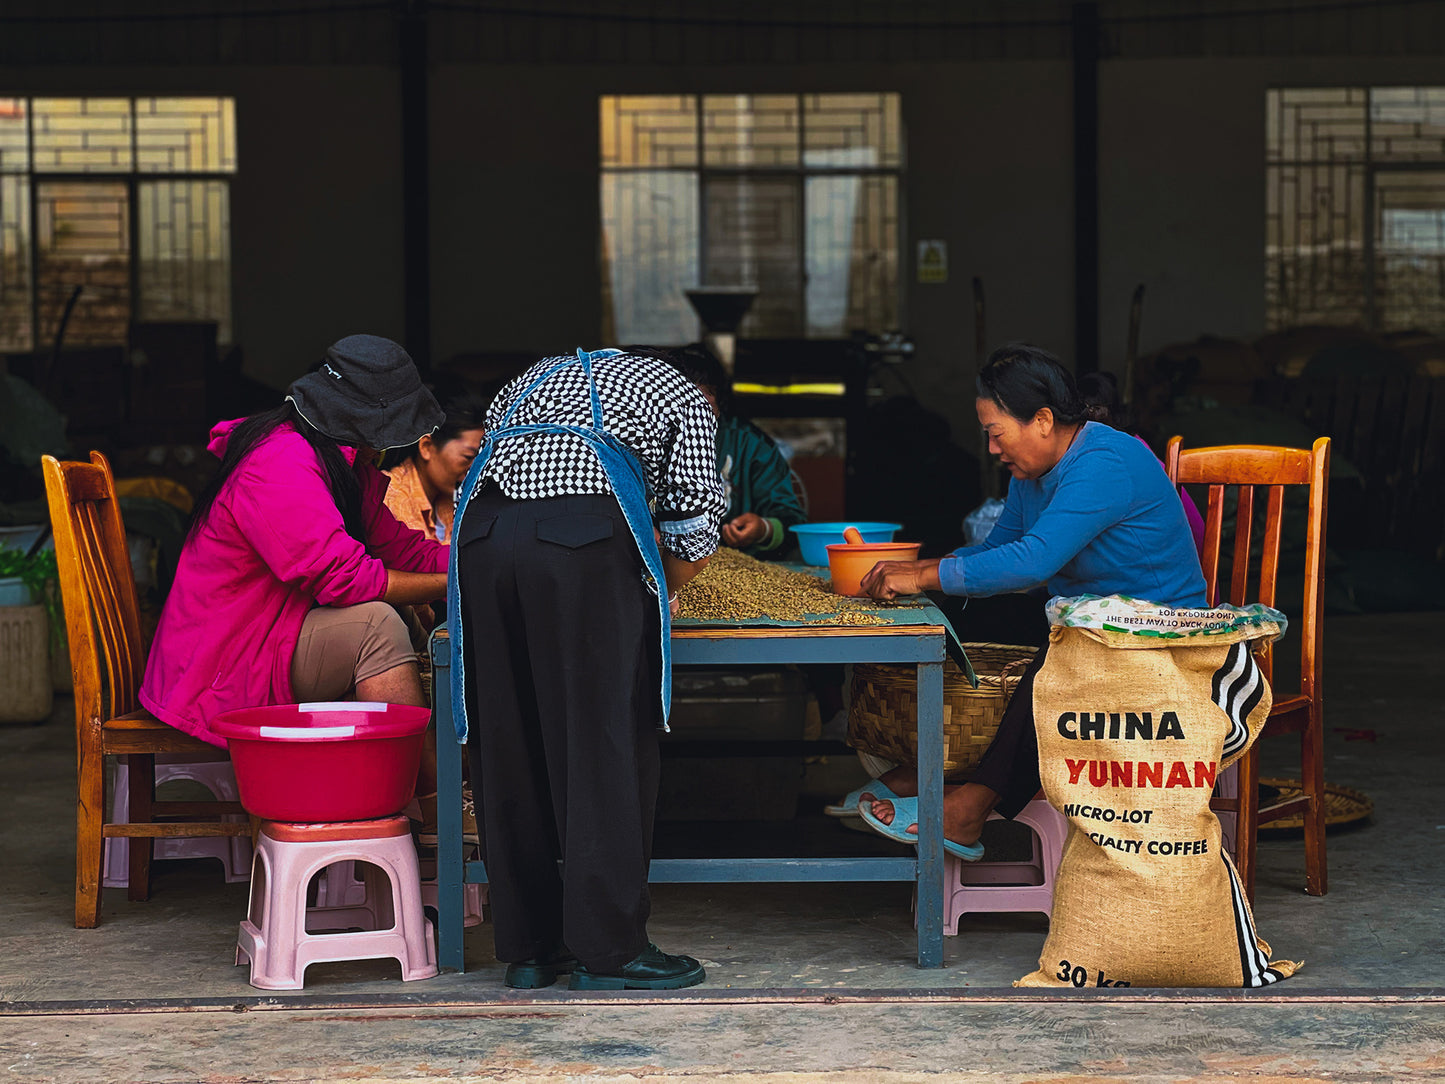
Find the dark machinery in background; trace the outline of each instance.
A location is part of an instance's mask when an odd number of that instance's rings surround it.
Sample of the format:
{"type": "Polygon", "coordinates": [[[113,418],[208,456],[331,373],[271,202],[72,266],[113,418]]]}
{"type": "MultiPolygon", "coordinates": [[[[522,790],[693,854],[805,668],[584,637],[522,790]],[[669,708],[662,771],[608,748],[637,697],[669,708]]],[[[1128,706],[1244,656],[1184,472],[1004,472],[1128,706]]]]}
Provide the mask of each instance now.
{"type": "Polygon", "coordinates": [[[733,375],[736,410],[793,446],[792,468],[807,491],[809,519],[816,522],[848,518],[902,523],[902,538],[923,542],[924,554],[941,554],[961,544],[963,518],[979,501],[982,490],[979,458],[953,442],[948,418],[921,405],[907,375],[915,344],[899,330],[877,335],[856,332],[847,338],[745,339],[735,335],[758,293],[754,287],[710,286],[685,291],[703,326],[703,342],[733,375]]]}
{"type": "Polygon", "coordinates": [[[980,500],[978,459],[952,440],[949,419],[921,404],[907,377],[914,343],[896,331],[879,337],[859,333],[847,339],[738,339],[735,345],[734,396],[738,411],[772,429],[769,421],[812,419],[833,420],[841,431],[841,446],[834,455],[793,457],[792,465],[809,490],[809,518],[816,521],[846,518],[903,523],[899,538],[923,542],[925,555],[939,555],[961,544],[963,518],[980,500]]]}

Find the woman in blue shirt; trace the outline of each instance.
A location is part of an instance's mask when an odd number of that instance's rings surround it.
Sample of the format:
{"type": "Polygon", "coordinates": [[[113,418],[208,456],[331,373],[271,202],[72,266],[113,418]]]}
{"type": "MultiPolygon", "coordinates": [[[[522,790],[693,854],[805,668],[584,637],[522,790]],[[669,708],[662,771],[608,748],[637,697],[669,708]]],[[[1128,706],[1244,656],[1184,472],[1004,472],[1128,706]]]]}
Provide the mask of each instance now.
{"type": "MultiPolygon", "coordinates": [[[[1204,607],[1205,585],[1184,509],[1161,464],[1144,443],[1107,425],[1089,420],[1072,376],[1052,354],[1027,344],[1009,344],[992,353],[978,377],[976,409],[990,448],[1012,475],[1005,507],[986,541],[933,560],[879,563],[862,581],[871,597],[886,600],[931,589],[962,596],[987,596],[1046,584],[1049,596],[1122,594],[1174,607],[1204,607]]],[[[971,861],[983,856],[977,840],[990,811],[1013,818],[1039,791],[1038,758],[1032,714],[1032,684],[1047,653],[1041,649],[1017,686],[993,742],[966,784],[945,789],[945,836],[948,851],[971,861]]],[[[902,767],[884,775],[872,789],[865,786],[859,808],[865,822],[892,838],[916,838],[916,772],[902,767]]]]}

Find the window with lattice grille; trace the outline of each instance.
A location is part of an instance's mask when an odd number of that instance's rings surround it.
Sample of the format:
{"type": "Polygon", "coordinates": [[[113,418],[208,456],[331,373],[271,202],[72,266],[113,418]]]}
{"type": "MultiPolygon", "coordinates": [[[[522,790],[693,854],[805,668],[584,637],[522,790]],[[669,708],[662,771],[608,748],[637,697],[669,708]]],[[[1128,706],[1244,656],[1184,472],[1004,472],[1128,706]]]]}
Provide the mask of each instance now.
{"type": "Polygon", "coordinates": [[[1269,330],[1311,324],[1356,325],[1383,331],[1418,329],[1445,332],[1445,87],[1278,88],[1268,92],[1266,131],[1266,317],[1269,330]]]}
{"type": "Polygon", "coordinates": [[[50,347],[63,320],[65,345],[104,345],[124,342],[132,320],[215,320],[221,342],[231,341],[229,185],[237,167],[234,99],[157,97],[87,98],[0,98],[0,350],[27,351],[50,347]]]}
{"type": "Polygon", "coordinates": [[[606,96],[600,100],[603,336],[607,342],[675,344],[698,339],[700,327],[683,291],[697,286],[757,287],[758,295],[738,334],[749,338],[840,337],[855,331],[880,332],[898,326],[900,204],[904,161],[899,95],[890,93],[839,94],[606,96]]]}

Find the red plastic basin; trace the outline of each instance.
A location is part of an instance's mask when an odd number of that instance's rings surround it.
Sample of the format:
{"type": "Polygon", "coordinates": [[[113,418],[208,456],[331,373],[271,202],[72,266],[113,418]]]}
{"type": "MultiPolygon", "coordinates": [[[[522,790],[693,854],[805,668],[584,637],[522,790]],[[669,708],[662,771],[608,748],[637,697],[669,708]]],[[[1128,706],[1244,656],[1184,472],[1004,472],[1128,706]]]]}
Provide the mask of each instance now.
{"type": "Polygon", "coordinates": [[[253,815],[272,820],[311,823],[373,819],[395,815],[412,799],[430,709],[424,707],[360,702],[341,702],[244,708],[223,713],[212,720],[212,731],[227,739],[243,807],[253,815]]]}

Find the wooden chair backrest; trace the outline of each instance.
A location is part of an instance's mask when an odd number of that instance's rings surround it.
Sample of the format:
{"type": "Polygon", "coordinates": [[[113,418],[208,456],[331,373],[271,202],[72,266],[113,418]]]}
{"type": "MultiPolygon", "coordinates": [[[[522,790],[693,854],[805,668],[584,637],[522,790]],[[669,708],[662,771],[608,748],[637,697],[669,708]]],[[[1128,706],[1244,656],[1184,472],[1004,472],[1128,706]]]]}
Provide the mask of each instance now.
{"type": "Polygon", "coordinates": [[[137,710],[137,694],[145,663],[137,593],[111,467],[103,454],[92,450],[89,462],[62,462],[47,454],[42,460],[59,573],[74,680],[78,726],[82,720],[100,721],[137,710]],[[111,696],[108,715],[104,702],[104,691],[108,687],[111,696]]]}
{"type": "MultiPolygon", "coordinates": [[[[1255,601],[1275,606],[1282,535],[1285,485],[1309,486],[1301,633],[1302,639],[1301,678],[1304,692],[1312,696],[1322,650],[1322,626],[1330,437],[1318,438],[1310,451],[1276,446],[1238,445],[1183,449],[1180,435],[1169,440],[1164,466],[1174,484],[1208,486],[1204,543],[1201,559],[1210,606],[1221,601],[1219,577],[1227,486],[1238,486],[1229,591],[1223,600],[1238,606],[1255,601]],[[1262,534],[1256,536],[1254,489],[1265,486],[1267,497],[1262,534]],[[1255,537],[1261,538],[1261,558],[1253,569],[1248,558],[1255,537]],[[1249,592],[1251,577],[1257,586],[1251,598],[1249,592]]],[[[1261,652],[1261,664],[1268,679],[1273,677],[1271,645],[1266,644],[1261,652]]]]}

